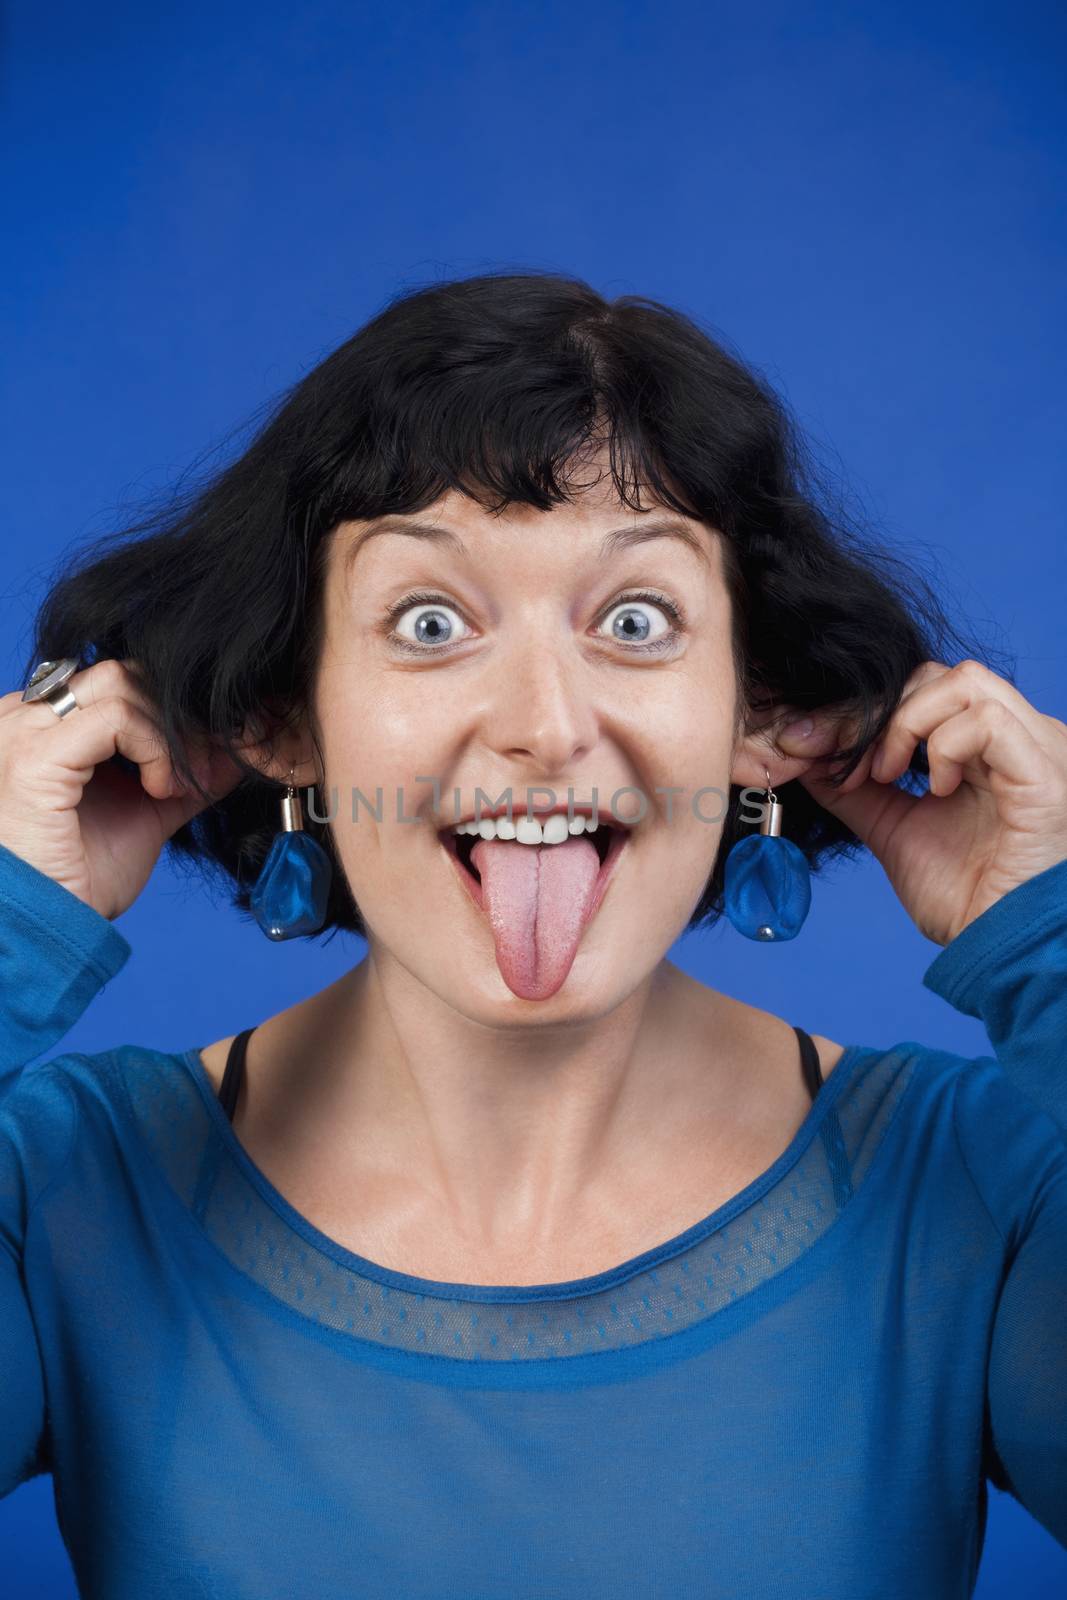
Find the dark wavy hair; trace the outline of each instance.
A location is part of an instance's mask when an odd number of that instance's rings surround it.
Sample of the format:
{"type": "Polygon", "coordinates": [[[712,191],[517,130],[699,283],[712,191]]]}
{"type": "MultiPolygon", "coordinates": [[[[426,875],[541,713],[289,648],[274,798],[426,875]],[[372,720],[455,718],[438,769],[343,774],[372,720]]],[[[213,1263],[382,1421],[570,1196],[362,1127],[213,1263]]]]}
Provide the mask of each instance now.
{"type": "MultiPolygon", "coordinates": [[[[777,702],[804,711],[833,705],[857,718],[857,737],[842,753],[841,783],[883,729],[911,672],[924,660],[979,655],[950,624],[933,587],[906,562],[865,538],[819,480],[809,446],[769,383],[685,313],[636,294],[607,300],[577,277],[532,271],[471,276],[404,291],[267,408],[250,444],[229,464],[162,498],[148,513],[93,542],[54,576],[38,612],[25,678],[39,660],[71,656],[84,666],[106,658],[135,658],[176,768],[203,793],[192,770],[192,743],[209,735],[245,770],[235,789],[180,828],[167,843],[171,859],[219,877],[234,908],[249,914],[249,894],[278,826],[280,785],[263,776],[235,746],[244,728],[261,727],[269,740],[305,709],[322,641],[324,559],[332,532],[342,521],[421,511],[449,490],[460,490],[494,515],[516,502],[546,511],[574,497],[577,464],[604,446],[618,495],[634,511],[646,509],[640,494],[720,530],[732,606],[739,717],[755,728],[777,702]]],[[[786,832],[813,866],[862,848],[854,834],[795,782],[782,786],[786,832]]],[[[708,926],[721,915],[725,853],[748,828],[738,820],[740,788],[732,786],[720,851],[688,927],[708,926]]],[[[327,849],[335,868],[324,933],[366,930],[325,825],[305,814],[306,827],[327,849]]],[[[922,743],[901,782],[920,791],[929,771],[922,743]]]]}

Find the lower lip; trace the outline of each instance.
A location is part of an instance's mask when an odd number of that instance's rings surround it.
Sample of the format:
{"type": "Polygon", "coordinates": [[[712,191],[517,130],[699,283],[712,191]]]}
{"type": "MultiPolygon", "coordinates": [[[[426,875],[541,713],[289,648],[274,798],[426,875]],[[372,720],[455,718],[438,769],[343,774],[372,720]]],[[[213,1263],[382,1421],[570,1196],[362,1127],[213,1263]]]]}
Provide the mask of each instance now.
{"type": "MultiPolygon", "coordinates": [[[[629,834],[621,829],[612,828],[609,847],[599,871],[585,926],[588,927],[599,908],[622,854],[629,843],[629,834]]],[[[453,834],[447,833],[439,837],[442,847],[450,857],[461,884],[479,911],[484,913],[484,904],[480,882],[467,869],[459,858],[453,834]]],[[[525,848],[553,849],[557,846],[521,846],[525,848]]]]}

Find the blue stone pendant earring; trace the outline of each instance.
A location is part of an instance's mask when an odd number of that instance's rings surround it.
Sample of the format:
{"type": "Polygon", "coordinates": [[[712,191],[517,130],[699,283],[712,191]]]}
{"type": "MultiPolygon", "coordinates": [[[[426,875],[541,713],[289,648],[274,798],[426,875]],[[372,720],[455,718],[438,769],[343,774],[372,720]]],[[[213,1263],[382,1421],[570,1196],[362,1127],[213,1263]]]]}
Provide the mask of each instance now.
{"type": "Polygon", "coordinates": [[[767,771],[766,803],[759,832],[739,840],[727,854],[724,875],[724,908],[731,923],[743,935],[754,940],[781,942],[795,937],[804,921],[811,903],[810,873],[806,857],[794,842],[781,836],[783,808],[770,786],[770,775],[767,771]]]}
{"type": "Polygon", "coordinates": [[[324,849],[304,830],[301,802],[291,780],[295,769],[291,768],[286,794],[281,801],[282,829],[273,840],[250,898],[250,905],[259,927],[272,940],[283,940],[318,931],[324,923],[332,876],[332,865],[324,849]]]}

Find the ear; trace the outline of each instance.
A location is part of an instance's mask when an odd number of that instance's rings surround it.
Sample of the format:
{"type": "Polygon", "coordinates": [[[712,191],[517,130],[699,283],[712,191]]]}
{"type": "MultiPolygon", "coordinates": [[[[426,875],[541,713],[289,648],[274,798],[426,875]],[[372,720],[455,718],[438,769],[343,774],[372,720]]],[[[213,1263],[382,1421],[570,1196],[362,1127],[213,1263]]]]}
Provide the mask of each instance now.
{"type": "Polygon", "coordinates": [[[290,781],[299,789],[320,782],[320,775],[306,719],[284,719],[269,709],[259,713],[245,725],[240,745],[242,755],[258,769],[264,777],[282,783],[290,781]]]}
{"type": "Polygon", "coordinates": [[[782,705],[765,717],[759,728],[743,734],[736,745],[731,772],[731,782],[743,786],[766,788],[769,773],[772,787],[783,784],[806,773],[817,759],[832,753],[839,746],[835,724],[820,715],[782,705]],[[812,725],[810,732],[804,732],[808,720],[812,725]]]}

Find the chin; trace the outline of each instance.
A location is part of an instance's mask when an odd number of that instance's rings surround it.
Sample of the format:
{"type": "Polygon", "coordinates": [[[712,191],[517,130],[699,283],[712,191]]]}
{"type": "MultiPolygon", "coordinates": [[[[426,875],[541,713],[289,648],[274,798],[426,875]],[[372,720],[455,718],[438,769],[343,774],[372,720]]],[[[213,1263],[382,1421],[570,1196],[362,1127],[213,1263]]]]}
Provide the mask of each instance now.
{"type": "Polygon", "coordinates": [[[405,963],[408,971],[450,1009],[474,1023],[493,1029],[533,1030],[539,1027],[593,1023],[610,1014],[649,978],[656,964],[648,965],[650,942],[640,929],[616,931],[605,943],[579,950],[565,979],[551,996],[530,1000],[513,993],[500,974],[493,956],[491,939],[487,952],[455,969],[456,949],[450,950],[447,964],[428,956],[405,963]]]}

